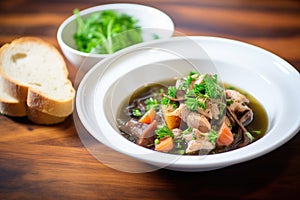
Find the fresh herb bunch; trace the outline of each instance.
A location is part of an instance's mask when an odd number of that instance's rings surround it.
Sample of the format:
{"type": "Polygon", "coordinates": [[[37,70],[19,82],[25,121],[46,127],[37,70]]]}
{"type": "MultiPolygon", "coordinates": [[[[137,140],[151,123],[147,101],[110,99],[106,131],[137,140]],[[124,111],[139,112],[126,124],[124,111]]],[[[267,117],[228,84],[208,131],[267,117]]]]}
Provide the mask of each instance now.
{"type": "Polygon", "coordinates": [[[108,10],[104,11],[95,13],[84,19],[79,15],[79,10],[75,9],[73,12],[76,17],[78,27],[76,32],[73,36],[75,40],[76,45],[79,51],[90,53],[108,54],[113,53],[119,50],[132,45],[139,43],[143,41],[141,32],[141,28],[137,24],[138,21],[131,16],[115,12],[116,11],[108,10]]]}
{"type": "Polygon", "coordinates": [[[197,111],[199,108],[206,109],[206,100],[209,98],[213,100],[220,100],[224,94],[224,89],[219,84],[218,80],[217,75],[212,75],[206,74],[204,75],[202,83],[196,84],[190,90],[190,84],[200,76],[201,75],[195,72],[192,72],[183,82],[180,87],[185,89],[186,90],[186,94],[185,96],[186,100],[185,102],[188,108],[189,109],[193,111],[197,111]]]}

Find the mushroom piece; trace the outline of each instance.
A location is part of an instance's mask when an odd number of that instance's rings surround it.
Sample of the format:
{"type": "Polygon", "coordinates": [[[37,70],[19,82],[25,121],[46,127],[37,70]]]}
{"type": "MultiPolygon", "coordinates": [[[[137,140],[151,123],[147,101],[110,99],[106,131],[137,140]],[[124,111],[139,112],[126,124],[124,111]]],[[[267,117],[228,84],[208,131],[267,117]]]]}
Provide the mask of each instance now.
{"type": "Polygon", "coordinates": [[[132,134],[136,138],[135,143],[141,146],[147,147],[147,146],[152,144],[154,139],[155,139],[155,131],[157,127],[157,123],[155,119],[151,124],[145,124],[137,121],[133,119],[131,119],[122,126],[119,128],[123,131],[128,134],[132,134]]]}

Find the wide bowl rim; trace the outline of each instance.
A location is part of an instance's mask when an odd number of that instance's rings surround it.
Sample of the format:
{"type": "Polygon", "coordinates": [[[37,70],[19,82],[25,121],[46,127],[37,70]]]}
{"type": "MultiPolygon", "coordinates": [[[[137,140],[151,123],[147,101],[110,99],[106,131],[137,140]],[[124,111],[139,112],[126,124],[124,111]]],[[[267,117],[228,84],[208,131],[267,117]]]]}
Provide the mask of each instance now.
{"type": "MultiPolygon", "coordinates": [[[[197,156],[192,156],[186,155],[176,159],[176,155],[168,154],[171,159],[175,159],[176,161],[167,166],[167,168],[180,169],[188,171],[197,171],[203,168],[208,168],[210,169],[223,167],[239,163],[256,158],[265,154],[277,148],[285,143],[293,137],[300,129],[300,120],[298,120],[296,124],[292,129],[290,133],[281,140],[276,143],[271,144],[265,147],[254,153],[248,153],[246,157],[237,157],[231,158],[231,155],[236,155],[236,152],[240,152],[247,151],[248,146],[232,151],[220,154],[206,155],[205,162],[196,162],[197,156]],[[220,160],[214,158],[222,158],[220,160]]],[[[225,38],[206,36],[189,36],[189,38],[196,40],[209,40],[213,41],[229,43],[237,45],[241,45],[254,50],[263,53],[280,60],[284,65],[289,72],[300,74],[296,69],[283,59],[272,53],[259,47],[243,42],[235,40],[225,38]]],[[[133,51],[137,48],[149,45],[149,44],[160,43],[179,40],[187,37],[174,37],[172,38],[165,39],[158,41],[154,41],[136,45],[137,46],[122,50],[115,55],[117,56],[124,53],[129,51],[133,51]]],[[[92,68],[86,75],[79,86],[77,95],[76,100],[76,107],[80,106],[80,95],[83,85],[83,83],[87,80],[89,75],[93,73],[99,66],[111,58],[109,58],[101,61],[92,68]]],[[[84,118],[83,120],[82,110],[77,110],[80,119],[84,121],[83,124],[86,122],[84,118]]],[[[149,163],[149,159],[146,158],[142,158],[138,156],[133,156],[136,158],[145,162],[149,163]]],[[[160,165],[166,164],[158,161],[153,162],[154,163],[160,165]]],[[[93,128],[87,126],[88,131],[93,131],[93,128]]],[[[255,142],[257,143],[261,143],[263,138],[255,142]]],[[[144,148],[146,152],[151,150],[144,148]]],[[[164,154],[159,152],[154,152],[157,154],[164,154]]]]}
{"type": "MultiPolygon", "coordinates": [[[[154,7],[149,6],[141,4],[131,3],[107,3],[109,4],[104,4],[90,7],[82,10],[78,13],[82,16],[83,15],[87,15],[95,12],[112,9],[143,9],[150,10],[154,12],[158,13],[165,18],[168,22],[169,27],[166,27],[166,30],[170,31],[171,35],[170,36],[173,34],[175,27],[173,20],[164,12],[154,7]]],[[[76,20],[76,16],[73,14],[70,16],[62,22],[57,31],[56,37],[58,42],[61,47],[66,49],[72,53],[81,56],[85,57],[98,58],[102,59],[112,54],[104,54],[88,53],[80,51],[69,46],[62,38],[62,34],[65,27],[70,23],[75,20],[76,20]]]]}

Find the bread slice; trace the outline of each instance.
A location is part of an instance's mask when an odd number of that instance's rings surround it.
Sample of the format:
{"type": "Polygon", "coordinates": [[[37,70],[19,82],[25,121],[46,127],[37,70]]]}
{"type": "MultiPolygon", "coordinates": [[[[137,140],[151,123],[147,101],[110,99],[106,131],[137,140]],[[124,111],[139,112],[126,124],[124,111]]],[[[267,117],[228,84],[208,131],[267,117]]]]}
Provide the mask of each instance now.
{"type": "Polygon", "coordinates": [[[64,118],[72,113],[75,95],[75,91],[70,80],[68,78],[68,71],[64,59],[56,48],[48,43],[39,38],[33,37],[23,37],[13,41],[9,44],[2,46],[0,50],[0,74],[3,78],[3,91],[20,102],[26,101],[28,107],[36,112],[39,111],[45,114],[60,118],[64,118]]]}
{"type": "Polygon", "coordinates": [[[28,119],[33,122],[37,124],[46,125],[51,125],[60,123],[64,121],[67,117],[60,117],[54,116],[47,114],[35,109],[28,107],[27,114],[28,119]]]}
{"type": "Polygon", "coordinates": [[[58,117],[50,115],[47,114],[32,108],[28,107],[26,102],[24,101],[20,101],[3,91],[3,80],[4,80],[0,74],[0,114],[7,115],[13,117],[23,117],[28,116],[28,119],[37,124],[41,124],[48,125],[56,124],[62,122],[67,118],[65,117],[58,117]]]}
{"type": "Polygon", "coordinates": [[[0,76],[0,113],[2,114],[11,116],[16,117],[22,117],[27,115],[27,105],[25,101],[20,101],[16,99],[10,95],[5,92],[4,91],[3,83],[3,79],[1,75],[0,76]]]}

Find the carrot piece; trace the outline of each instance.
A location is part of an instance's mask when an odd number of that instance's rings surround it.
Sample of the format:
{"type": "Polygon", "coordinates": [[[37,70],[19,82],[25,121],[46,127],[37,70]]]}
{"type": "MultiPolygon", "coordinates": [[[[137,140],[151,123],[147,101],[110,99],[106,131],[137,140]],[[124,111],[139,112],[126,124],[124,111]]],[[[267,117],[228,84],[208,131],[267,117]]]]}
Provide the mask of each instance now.
{"type": "Polygon", "coordinates": [[[216,142],[218,146],[229,146],[234,140],[234,138],[232,133],[230,129],[226,123],[224,121],[219,131],[217,140],[216,142]]]}
{"type": "Polygon", "coordinates": [[[174,148],[174,144],[173,139],[172,137],[165,137],[161,139],[160,140],[158,144],[155,144],[155,150],[157,151],[164,152],[168,152],[174,148]]]}
{"type": "Polygon", "coordinates": [[[154,120],[156,116],[156,112],[154,108],[153,107],[145,113],[139,120],[139,122],[147,124],[150,124],[154,120]]]}
{"type": "Polygon", "coordinates": [[[166,123],[167,127],[171,130],[175,128],[178,128],[180,125],[181,120],[180,117],[173,114],[174,109],[172,107],[168,106],[163,106],[162,109],[163,116],[166,123]]]}

